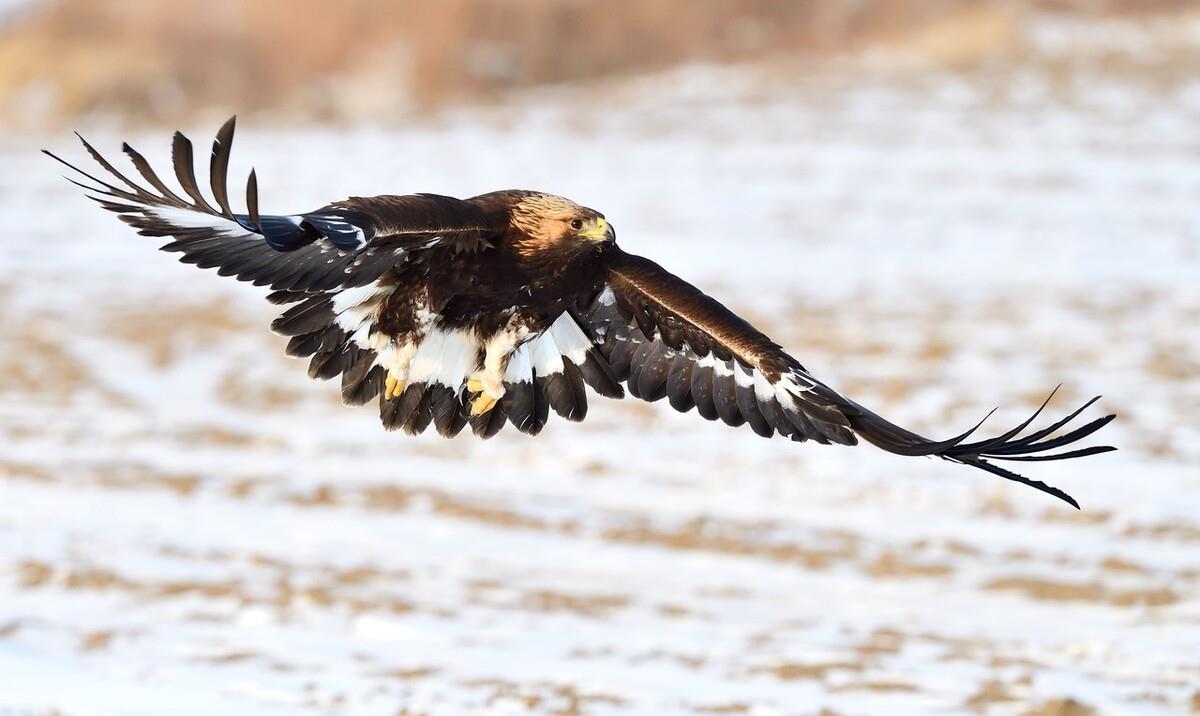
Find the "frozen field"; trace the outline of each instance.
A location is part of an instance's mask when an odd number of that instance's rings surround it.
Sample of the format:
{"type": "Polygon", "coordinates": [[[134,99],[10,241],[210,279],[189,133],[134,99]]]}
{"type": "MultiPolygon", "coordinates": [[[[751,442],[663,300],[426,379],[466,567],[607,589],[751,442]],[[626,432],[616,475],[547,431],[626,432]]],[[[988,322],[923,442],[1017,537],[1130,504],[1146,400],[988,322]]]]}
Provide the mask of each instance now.
{"type": "MultiPolygon", "coordinates": [[[[1060,381],[1057,411],[1103,392],[1092,414],[1120,414],[1099,436],[1121,452],[1027,470],[1075,495],[1080,512],[1028,488],[948,463],[894,457],[875,451],[771,442],[653,404],[596,401],[585,425],[553,421],[537,440],[507,430],[489,442],[384,433],[372,408],[341,408],[336,386],[310,382],[266,326],[274,314],[259,290],[180,265],[80,196],[36,147],[84,157],[68,135],[0,139],[0,693],[0,714],[377,714],[386,716],[773,714],[1162,714],[1200,711],[1200,79],[1159,83],[1084,74],[1074,83],[1034,64],[997,74],[941,75],[877,85],[844,70],[794,83],[771,71],[693,69],[653,81],[558,92],[402,128],[277,132],[264,120],[242,121],[231,177],[257,166],[264,210],[305,210],[346,195],[430,191],[464,196],[514,186],[554,190],[606,212],[626,250],[648,255],[722,299],[790,349],[814,373],[897,422],[938,437],[958,432],[999,404],[992,431],[1017,423],[1060,381]]],[[[156,164],[165,159],[169,130],[130,138],[156,164]]],[[[124,137],[104,129],[85,132],[101,150],[115,151],[124,137]]],[[[221,116],[189,131],[205,145],[221,116]]]]}

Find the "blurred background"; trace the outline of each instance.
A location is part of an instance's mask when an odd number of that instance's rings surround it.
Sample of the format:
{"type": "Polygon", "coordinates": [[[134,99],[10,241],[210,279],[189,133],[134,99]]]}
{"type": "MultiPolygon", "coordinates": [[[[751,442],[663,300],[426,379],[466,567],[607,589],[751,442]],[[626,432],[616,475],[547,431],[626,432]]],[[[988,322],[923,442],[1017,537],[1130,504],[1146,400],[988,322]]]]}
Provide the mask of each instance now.
{"type": "MultiPolygon", "coordinates": [[[[812,2],[648,0],[615,4],[598,0],[448,0],[444,2],[350,0],[334,4],[312,0],[115,0],[97,4],[68,0],[6,0],[0,8],[0,92],[6,121],[35,128],[77,117],[110,117],[133,123],[195,121],[197,114],[232,108],[289,122],[392,122],[445,105],[494,101],[517,89],[628,77],[693,62],[765,61],[798,56],[811,63],[842,54],[887,48],[939,66],[967,68],[1018,60],[1030,50],[1030,35],[1045,12],[1076,20],[1188,19],[1195,4],[1185,0],[864,0],[812,2]]],[[[1157,37],[1154,64],[1170,78],[1194,73],[1196,56],[1185,29],[1173,38],[1157,37]]],[[[1118,44],[1099,53],[1115,72],[1152,59],[1118,44]]],[[[1059,57],[1058,72],[1069,73],[1074,57],[1059,57]]]]}
{"type": "Polygon", "coordinates": [[[1200,713],[1200,6],[1183,0],[849,0],[842,2],[507,0],[294,2],[0,0],[0,714],[286,713],[457,716],[464,714],[981,714],[1051,716],[1200,713]],[[239,116],[229,194],[255,165],[265,212],[306,211],[347,195],[428,191],[461,196],[520,186],[567,195],[608,215],[625,250],[647,255],[710,292],[789,348],[814,374],[899,423],[935,437],[957,433],[999,404],[993,431],[1020,422],[1057,383],[1056,414],[1103,392],[1091,415],[1120,415],[1099,437],[1120,452],[1025,470],[1074,494],[1079,513],[1030,489],[946,463],[763,439],[650,404],[594,401],[586,424],[551,423],[537,440],[506,432],[487,442],[384,433],[371,406],[352,410],[285,356],[261,290],[179,264],[82,197],[39,148],[88,165],[74,129],[122,167],[121,140],[167,168],[170,132],[182,128],[200,145],[233,113],[239,116]]]}

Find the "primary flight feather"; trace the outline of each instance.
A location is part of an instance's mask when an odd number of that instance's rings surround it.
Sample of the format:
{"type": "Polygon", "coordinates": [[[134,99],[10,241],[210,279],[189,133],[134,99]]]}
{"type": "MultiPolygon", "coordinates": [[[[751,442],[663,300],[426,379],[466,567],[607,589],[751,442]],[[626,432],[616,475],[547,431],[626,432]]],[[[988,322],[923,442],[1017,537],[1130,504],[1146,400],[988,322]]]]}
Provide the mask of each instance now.
{"type": "Polygon", "coordinates": [[[1115,449],[1099,446],[1046,454],[1094,433],[1115,417],[1110,414],[1053,437],[1097,398],[1046,428],[1018,437],[1037,415],[996,438],[967,442],[974,430],[938,442],[896,426],[825,385],[774,342],[711,297],[647,259],[622,251],[604,214],[561,197],[534,191],[504,190],[462,200],[433,194],[352,197],[303,214],[276,215],[260,213],[255,172],[246,181],[246,213],[235,213],[229,203],[226,177],[235,123],[231,118],[215,136],[209,170],[213,207],[196,182],[191,141],[176,132],[172,146],[173,167],[186,199],[171,191],[142,156],[126,144],[122,147],[149,190],[120,172],[81,137],[88,154],[111,176],[101,179],[47,152],[77,173],[88,196],[145,235],[172,239],[161,249],[182,254],[179,260],[273,289],[267,300],[287,307],[271,327],[289,338],[287,354],[309,358],[309,376],[326,379],[340,375],[343,401],[356,406],[378,399],[383,426],[416,434],[432,425],[442,436],[454,436],[469,425],[476,436],[491,437],[507,424],[531,435],[540,432],[552,411],[569,420],[584,420],[588,407],[585,385],[605,397],[667,400],[673,408],[736,426],[747,424],[756,434],[854,446],[858,437],[898,455],[941,457],[1035,487],[1078,507],[1075,500],[1061,490],[1005,469],[992,461],[1039,461],[1081,457],[1115,449]]]}

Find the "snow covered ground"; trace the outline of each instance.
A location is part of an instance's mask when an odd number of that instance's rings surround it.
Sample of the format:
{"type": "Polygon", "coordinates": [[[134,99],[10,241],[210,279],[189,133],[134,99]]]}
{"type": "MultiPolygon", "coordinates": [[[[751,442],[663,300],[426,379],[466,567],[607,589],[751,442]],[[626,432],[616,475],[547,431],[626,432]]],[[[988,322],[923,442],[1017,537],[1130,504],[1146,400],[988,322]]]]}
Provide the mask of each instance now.
{"type": "MultiPolygon", "coordinates": [[[[956,433],[998,404],[993,430],[1018,422],[1059,381],[1058,411],[1103,392],[1096,414],[1120,414],[1100,436],[1120,453],[1028,469],[1081,501],[1081,513],[1036,492],[953,464],[769,440],[632,400],[597,404],[583,426],[554,421],[537,440],[506,431],[489,442],[383,433],[371,408],[341,408],[335,386],[309,382],[266,327],[273,314],[258,290],[180,265],[78,195],[36,147],[84,156],[65,136],[0,138],[0,646],[0,714],[647,714],[1165,714],[1200,709],[1200,79],[1158,83],[1096,74],[1071,83],[1033,64],[1008,70],[871,82],[846,68],[795,81],[752,68],[691,69],[651,80],[546,93],[401,128],[275,132],[265,121],[243,121],[231,177],[257,165],[264,208],[310,209],[342,195],[428,191],[464,196],[509,186],[549,189],[605,211],[625,249],[647,255],[710,291],[774,336],[815,373],[896,421],[935,436],[956,433]]],[[[156,163],[165,159],[170,134],[153,131],[130,139],[156,163]]],[[[124,136],[89,131],[97,147],[115,152],[124,136]]],[[[191,131],[204,144],[218,122],[191,131]]]]}

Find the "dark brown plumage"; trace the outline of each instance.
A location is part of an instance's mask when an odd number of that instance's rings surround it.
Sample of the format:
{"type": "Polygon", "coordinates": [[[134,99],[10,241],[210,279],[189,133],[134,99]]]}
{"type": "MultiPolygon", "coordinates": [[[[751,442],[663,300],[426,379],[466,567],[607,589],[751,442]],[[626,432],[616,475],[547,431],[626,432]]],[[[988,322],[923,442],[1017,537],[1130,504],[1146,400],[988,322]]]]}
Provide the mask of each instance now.
{"type": "Polygon", "coordinates": [[[1018,437],[1034,418],[996,438],[967,443],[970,431],[947,441],[934,441],[898,427],[826,386],[771,340],[709,296],[649,260],[621,251],[604,215],[560,197],[533,191],[500,191],[463,200],[430,194],[346,198],[305,214],[272,215],[259,212],[255,172],[248,177],[245,214],[231,210],[226,178],[235,122],[231,119],[218,132],[209,163],[213,207],[204,197],[195,178],[191,141],[176,132],[172,146],[173,170],[186,198],[172,192],[137,151],[122,146],[150,190],[127,178],[84,141],[87,152],[112,177],[104,181],[50,154],[79,174],[88,196],[146,236],[170,238],[161,249],[181,254],[181,261],[271,288],[270,302],[286,307],[271,328],[289,338],[286,353],[309,359],[309,376],[323,380],[340,376],[343,401],[358,406],[378,398],[381,422],[388,429],[456,435],[469,426],[476,435],[489,438],[507,424],[535,436],[553,413],[575,422],[587,416],[586,386],[606,397],[634,396],[647,401],[666,400],[674,409],[791,440],[854,445],[858,437],[895,454],[936,456],[1028,484],[1078,506],[1065,492],[997,466],[993,460],[1037,461],[1081,457],[1114,449],[1102,446],[1045,454],[1090,435],[1114,417],[1107,415],[1057,437],[1049,437],[1096,400],[1047,428],[1018,437]]]}

